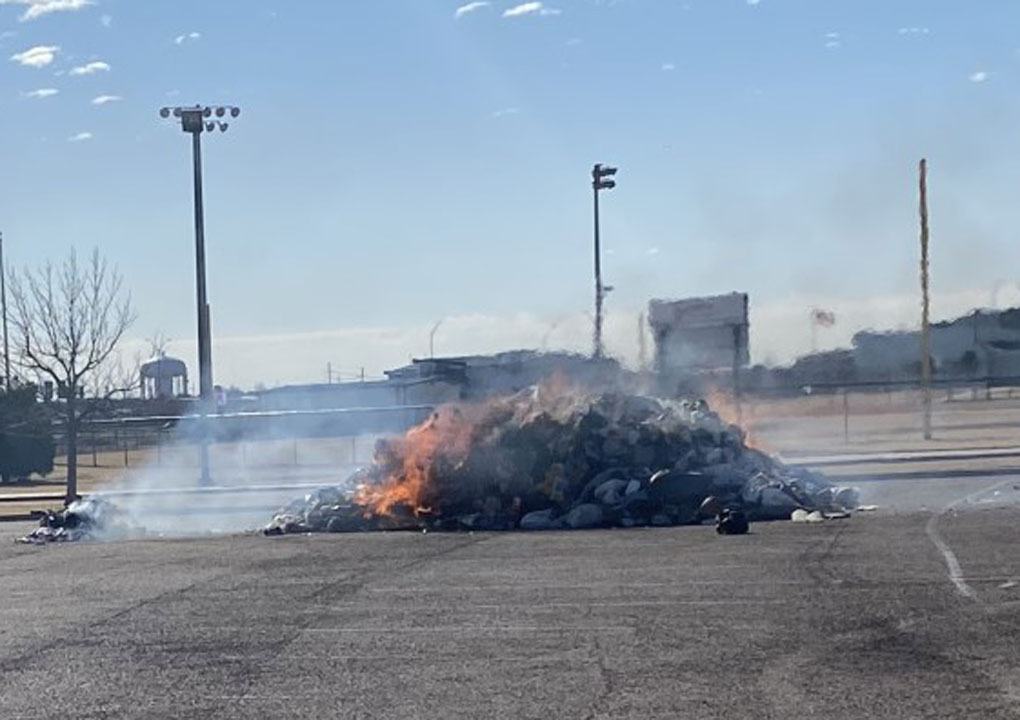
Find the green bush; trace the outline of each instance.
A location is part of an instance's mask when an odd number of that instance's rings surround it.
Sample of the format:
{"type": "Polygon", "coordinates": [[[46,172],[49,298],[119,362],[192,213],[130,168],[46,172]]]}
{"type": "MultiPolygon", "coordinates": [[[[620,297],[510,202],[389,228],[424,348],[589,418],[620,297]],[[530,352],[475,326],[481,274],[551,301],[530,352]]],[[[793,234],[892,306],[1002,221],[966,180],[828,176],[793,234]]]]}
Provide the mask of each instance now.
{"type": "Polygon", "coordinates": [[[37,392],[35,386],[29,385],[15,388],[7,392],[0,392],[0,480],[5,483],[17,478],[26,477],[34,473],[45,475],[53,471],[55,444],[52,434],[52,427],[46,408],[37,401],[37,392]]]}

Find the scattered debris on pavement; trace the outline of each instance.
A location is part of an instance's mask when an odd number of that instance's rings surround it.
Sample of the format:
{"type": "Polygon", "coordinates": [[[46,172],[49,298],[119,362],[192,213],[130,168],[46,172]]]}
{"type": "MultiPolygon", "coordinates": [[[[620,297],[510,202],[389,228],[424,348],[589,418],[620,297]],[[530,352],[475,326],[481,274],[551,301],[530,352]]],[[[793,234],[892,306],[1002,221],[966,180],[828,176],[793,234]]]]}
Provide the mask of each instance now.
{"type": "Polygon", "coordinates": [[[41,544],[84,540],[119,539],[145,534],[120,508],[106,500],[92,496],[77,500],[60,512],[46,512],[41,519],[39,527],[27,535],[16,541],[28,544],[41,544]]]}
{"type": "Polygon", "coordinates": [[[749,524],[746,516],[742,511],[738,510],[725,509],[719,514],[716,524],[716,530],[718,534],[733,535],[747,534],[749,530],[749,524]]]}

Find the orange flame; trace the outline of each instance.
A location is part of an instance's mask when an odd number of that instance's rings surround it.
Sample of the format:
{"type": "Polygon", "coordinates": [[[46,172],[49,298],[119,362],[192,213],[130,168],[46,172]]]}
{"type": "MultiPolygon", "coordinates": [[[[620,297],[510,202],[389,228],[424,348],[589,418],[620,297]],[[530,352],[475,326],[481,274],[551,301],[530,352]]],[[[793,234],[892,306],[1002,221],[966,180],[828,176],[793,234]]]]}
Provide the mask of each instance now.
{"type": "Polygon", "coordinates": [[[717,414],[723,422],[740,427],[745,432],[745,444],[749,447],[761,451],[768,452],[767,448],[755,432],[754,428],[753,409],[748,405],[738,407],[732,395],[717,388],[711,387],[705,391],[705,399],[708,403],[709,409],[717,414]]]}
{"type": "Polygon", "coordinates": [[[462,466],[467,459],[473,444],[492,428],[504,422],[516,412],[538,412],[553,408],[578,396],[578,392],[564,375],[557,373],[540,383],[529,402],[521,403],[512,397],[499,397],[476,403],[449,404],[439,407],[428,419],[399,436],[383,440],[377,445],[374,463],[382,478],[381,482],[361,484],[355,491],[353,500],[365,509],[366,517],[391,516],[397,508],[408,509],[416,515],[430,514],[438,492],[436,469],[452,470],[462,466]]]}
{"type": "Polygon", "coordinates": [[[429,512],[429,490],[434,480],[433,475],[437,457],[454,464],[463,462],[469,451],[473,435],[484,406],[448,405],[439,408],[424,422],[408,431],[405,435],[382,441],[377,448],[375,462],[387,470],[382,483],[360,485],[355,494],[354,500],[365,508],[368,515],[390,515],[396,506],[407,506],[417,515],[429,512]]]}

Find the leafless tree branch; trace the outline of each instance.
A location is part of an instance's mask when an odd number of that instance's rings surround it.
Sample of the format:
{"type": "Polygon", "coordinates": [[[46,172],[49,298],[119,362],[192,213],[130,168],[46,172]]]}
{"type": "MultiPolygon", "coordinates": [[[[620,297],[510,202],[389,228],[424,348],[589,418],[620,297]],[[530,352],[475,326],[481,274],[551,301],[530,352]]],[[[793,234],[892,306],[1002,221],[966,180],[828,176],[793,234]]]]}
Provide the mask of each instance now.
{"type": "Polygon", "coordinates": [[[11,271],[9,281],[11,301],[10,321],[17,363],[25,370],[52,380],[63,393],[68,445],[68,495],[76,494],[77,432],[82,420],[108,404],[110,399],[136,388],[138,373],[126,371],[115,351],[124,334],[134,321],[130,295],[124,292],[122,276],[94,249],[87,263],[80,263],[73,249],[57,269],[49,262],[37,270],[11,271]],[[88,393],[87,400],[79,396],[88,393]]]}

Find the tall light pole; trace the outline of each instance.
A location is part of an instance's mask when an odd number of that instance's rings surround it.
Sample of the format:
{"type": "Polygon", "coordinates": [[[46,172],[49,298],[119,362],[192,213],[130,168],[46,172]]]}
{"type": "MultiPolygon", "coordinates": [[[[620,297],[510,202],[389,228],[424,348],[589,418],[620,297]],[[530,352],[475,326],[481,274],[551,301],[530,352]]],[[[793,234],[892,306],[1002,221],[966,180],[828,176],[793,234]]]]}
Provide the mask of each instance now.
{"type": "Polygon", "coordinates": [[[210,483],[208,443],[209,437],[206,419],[214,404],[211,347],[210,314],[206,288],[205,245],[201,153],[201,133],[217,131],[226,132],[229,126],[224,116],[235,118],[240,115],[240,108],[233,106],[206,106],[197,105],[188,107],[160,108],[160,117],[167,118],[171,116],[180,120],[183,132],[192,134],[194,177],[194,196],[198,346],[200,385],[199,411],[202,418],[200,450],[201,473],[200,482],[205,485],[210,483]]]}
{"type": "Polygon", "coordinates": [[[600,228],[599,195],[602,190],[609,190],[614,188],[616,184],[611,178],[617,173],[617,168],[596,164],[592,171],[592,184],[594,196],[594,257],[595,279],[595,322],[593,342],[593,357],[600,360],[604,354],[604,348],[602,336],[603,328],[603,305],[605,294],[610,291],[611,287],[603,285],[601,273],[600,228]]]}
{"type": "Polygon", "coordinates": [[[8,393],[11,389],[11,379],[8,332],[8,320],[6,298],[6,274],[3,256],[3,236],[0,232],[0,314],[2,314],[3,343],[4,361],[4,388],[8,393]]]}
{"type": "Polygon", "coordinates": [[[445,317],[436,322],[433,326],[430,332],[429,337],[429,358],[432,359],[434,358],[434,341],[435,335],[438,330],[443,323],[445,319],[445,317]]]}

